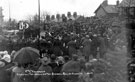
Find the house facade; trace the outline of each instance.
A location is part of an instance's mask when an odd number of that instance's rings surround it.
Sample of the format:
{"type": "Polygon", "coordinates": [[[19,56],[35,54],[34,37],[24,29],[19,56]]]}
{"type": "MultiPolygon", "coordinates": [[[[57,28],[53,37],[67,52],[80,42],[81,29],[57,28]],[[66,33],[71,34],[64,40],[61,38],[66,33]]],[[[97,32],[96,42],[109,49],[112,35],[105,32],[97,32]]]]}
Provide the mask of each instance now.
{"type": "Polygon", "coordinates": [[[134,18],[135,19],[134,15],[135,17],[135,0],[123,0],[119,6],[119,15],[123,15],[121,16],[125,17],[123,16],[127,17],[127,16],[131,18],[134,18]]]}
{"type": "Polygon", "coordinates": [[[116,5],[112,5],[108,4],[108,0],[104,0],[95,11],[94,14],[95,12],[95,16],[99,17],[106,16],[117,16],[118,14],[118,9],[119,1],[116,2],[116,5]]]}
{"type": "Polygon", "coordinates": [[[101,5],[96,12],[95,13],[95,14],[97,17],[104,16],[107,14],[103,8],[102,7],[101,5]]]}
{"type": "Polygon", "coordinates": [[[135,11],[134,13],[135,9],[135,0],[122,0],[120,3],[119,0],[116,1],[116,5],[112,5],[108,4],[108,0],[104,0],[95,11],[96,12],[94,12],[96,17],[108,16],[112,17],[110,16],[118,16],[127,17],[127,16],[131,18],[133,18],[134,15],[135,17],[135,11]]]}

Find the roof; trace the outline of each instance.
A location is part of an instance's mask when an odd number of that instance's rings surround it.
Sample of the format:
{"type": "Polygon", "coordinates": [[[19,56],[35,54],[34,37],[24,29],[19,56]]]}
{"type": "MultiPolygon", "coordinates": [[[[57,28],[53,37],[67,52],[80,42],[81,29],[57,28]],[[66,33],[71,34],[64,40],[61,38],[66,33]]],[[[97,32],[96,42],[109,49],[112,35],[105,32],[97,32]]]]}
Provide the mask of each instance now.
{"type": "Polygon", "coordinates": [[[109,13],[118,13],[117,10],[116,5],[109,5],[105,7],[103,7],[106,12],[109,13]]]}
{"type": "Polygon", "coordinates": [[[96,13],[99,9],[99,8],[103,6],[100,5],[95,11],[94,13],[96,13]]]}
{"type": "Polygon", "coordinates": [[[128,6],[132,7],[135,7],[135,0],[123,0],[120,4],[119,6],[122,7],[130,7],[128,6]]]}
{"type": "Polygon", "coordinates": [[[103,6],[102,4],[95,10],[94,14],[95,13],[100,9],[101,6],[103,8],[105,12],[110,13],[117,13],[117,10],[116,5],[111,5],[103,6]]]}

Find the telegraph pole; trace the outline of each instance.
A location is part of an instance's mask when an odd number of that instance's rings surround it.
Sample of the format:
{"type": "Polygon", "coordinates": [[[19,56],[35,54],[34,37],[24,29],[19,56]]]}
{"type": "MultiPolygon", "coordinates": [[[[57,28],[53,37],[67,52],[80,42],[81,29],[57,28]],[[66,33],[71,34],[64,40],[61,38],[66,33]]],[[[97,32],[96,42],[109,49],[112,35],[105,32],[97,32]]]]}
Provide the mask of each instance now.
{"type": "Polygon", "coordinates": [[[11,23],[11,13],[10,4],[10,0],[8,0],[9,10],[9,27],[11,23]]]}
{"type": "Polygon", "coordinates": [[[38,14],[39,26],[40,24],[40,0],[38,0],[38,14]]]}
{"type": "Polygon", "coordinates": [[[10,4],[10,0],[8,1],[9,7],[9,22],[11,19],[11,15],[10,4]]]}
{"type": "Polygon", "coordinates": [[[42,55],[40,47],[40,0],[38,0],[38,20],[39,26],[38,24],[39,29],[38,40],[38,46],[40,57],[41,59],[42,57],[42,55]]]}

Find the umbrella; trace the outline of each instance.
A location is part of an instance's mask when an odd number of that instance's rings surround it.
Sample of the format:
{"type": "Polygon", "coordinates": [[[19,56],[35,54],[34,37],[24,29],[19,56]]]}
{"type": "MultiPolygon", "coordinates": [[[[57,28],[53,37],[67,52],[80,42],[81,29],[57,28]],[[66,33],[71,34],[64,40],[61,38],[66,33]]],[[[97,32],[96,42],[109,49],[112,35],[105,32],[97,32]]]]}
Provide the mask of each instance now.
{"type": "MultiPolygon", "coordinates": [[[[70,61],[63,65],[63,67],[61,71],[61,72],[65,72],[66,74],[71,73],[79,73],[81,69],[81,65],[80,64],[78,61],[71,61],[73,60],[70,61]]],[[[70,74],[63,77],[65,80],[71,80],[71,82],[78,82],[78,74],[72,74],[70,75],[70,74]]]]}
{"type": "Polygon", "coordinates": [[[25,47],[21,49],[15,54],[14,58],[14,62],[18,62],[20,64],[30,63],[34,63],[36,59],[38,59],[40,57],[39,52],[37,49],[29,47],[25,47]]]}
{"type": "Polygon", "coordinates": [[[75,72],[75,73],[80,72],[80,63],[76,61],[71,61],[67,62],[67,63],[63,65],[62,72],[70,73],[75,72]]]}

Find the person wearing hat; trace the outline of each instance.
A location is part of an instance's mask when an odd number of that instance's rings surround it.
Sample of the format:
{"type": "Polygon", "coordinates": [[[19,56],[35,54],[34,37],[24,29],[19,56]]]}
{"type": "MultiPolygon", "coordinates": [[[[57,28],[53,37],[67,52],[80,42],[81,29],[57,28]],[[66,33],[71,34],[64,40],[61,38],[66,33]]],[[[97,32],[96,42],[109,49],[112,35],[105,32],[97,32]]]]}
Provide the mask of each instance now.
{"type": "Polygon", "coordinates": [[[12,62],[16,53],[16,51],[14,49],[11,53],[11,58],[12,62]]]}
{"type": "Polygon", "coordinates": [[[50,61],[49,62],[49,58],[45,57],[41,59],[41,63],[42,63],[38,70],[39,71],[41,71],[41,73],[36,72],[40,75],[35,75],[35,81],[38,82],[51,82],[52,78],[52,76],[51,75],[47,75],[47,74],[51,74],[52,72],[52,68],[48,65],[50,61]]]}
{"type": "Polygon", "coordinates": [[[100,43],[96,34],[94,34],[92,39],[91,46],[92,46],[91,50],[90,50],[93,57],[96,58],[97,58],[97,50],[100,44],[100,43]]]}
{"type": "Polygon", "coordinates": [[[58,64],[56,62],[56,56],[53,54],[52,54],[50,59],[51,59],[50,63],[48,64],[52,69],[54,72],[54,68],[58,66],[58,64]]]}
{"type": "Polygon", "coordinates": [[[82,42],[83,46],[83,54],[88,62],[88,59],[91,54],[91,48],[92,48],[91,44],[92,42],[90,38],[89,39],[89,35],[86,35],[86,37],[84,41],[82,42]]]}
{"type": "Polygon", "coordinates": [[[3,61],[6,65],[10,63],[11,61],[11,57],[6,50],[5,52],[4,50],[3,55],[1,59],[1,61],[3,61]]]}
{"type": "MultiPolygon", "coordinates": [[[[65,63],[64,60],[65,59],[61,56],[60,55],[57,59],[57,62],[58,66],[54,68],[54,73],[60,73],[64,63],[65,63]]],[[[61,75],[54,75],[53,80],[53,82],[61,82],[63,78],[62,79],[61,75]]]]}
{"type": "Polygon", "coordinates": [[[3,51],[0,51],[0,61],[5,54],[3,51]]]}
{"type": "Polygon", "coordinates": [[[4,60],[8,63],[12,62],[11,61],[11,58],[9,54],[5,54],[2,58],[4,60]]]}
{"type": "Polygon", "coordinates": [[[70,57],[68,56],[64,56],[65,63],[67,63],[70,59],[70,57]]]}
{"type": "Polygon", "coordinates": [[[100,43],[99,48],[99,53],[101,58],[105,58],[105,54],[107,51],[106,41],[104,37],[98,37],[100,43]]]}
{"type": "Polygon", "coordinates": [[[23,66],[20,64],[16,63],[12,70],[11,79],[12,82],[26,82],[24,77],[25,76],[20,74],[24,74],[25,70],[23,66]]]}

